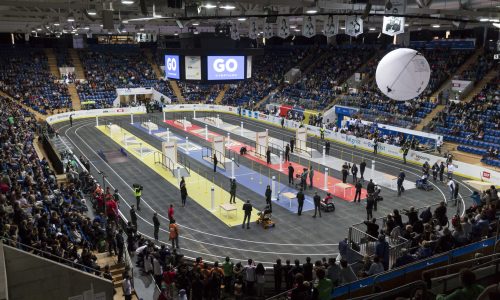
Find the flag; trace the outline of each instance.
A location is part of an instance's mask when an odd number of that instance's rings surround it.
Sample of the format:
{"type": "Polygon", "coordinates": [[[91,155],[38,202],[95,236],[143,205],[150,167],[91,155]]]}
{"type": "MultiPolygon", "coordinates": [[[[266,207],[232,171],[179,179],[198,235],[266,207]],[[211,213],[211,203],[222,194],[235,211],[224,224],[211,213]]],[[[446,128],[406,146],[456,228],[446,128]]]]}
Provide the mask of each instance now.
{"type": "Polygon", "coordinates": [[[389,16],[384,16],[383,19],[382,32],[390,36],[394,36],[401,33],[404,33],[405,18],[403,17],[389,16]]]}
{"type": "Polygon", "coordinates": [[[264,37],[267,39],[269,39],[273,37],[274,36],[273,25],[270,23],[265,23],[263,33],[264,31],[264,37]]]}
{"type": "Polygon", "coordinates": [[[363,19],[359,16],[347,16],[346,21],[345,32],[347,35],[355,37],[363,33],[363,19]]]}
{"type": "Polygon", "coordinates": [[[339,21],[338,16],[329,15],[324,18],[324,22],[323,31],[325,36],[330,37],[335,35],[338,34],[338,27],[339,21]]]}
{"type": "Polygon", "coordinates": [[[285,38],[286,38],[290,35],[289,20],[285,17],[278,17],[277,21],[278,27],[278,36],[284,39],[285,38]]]}
{"type": "Polygon", "coordinates": [[[260,29],[259,30],[260,24],[260,23],[258,19],[256,18],[251,18],[249,24],[249,38],[253,39],[257,39],[260,29]]]}
{"type": "Polygon", "coordinates": [[[406,0],[387,0],[385,6],[385,13],[392,14],[404,14],[406,9],[406,0]]]}
{"type": "Polygon", "coordinates": [[[316,20],[314,16],[305,16],[303,20],[302,32],[303,36],[310,38],[316,35],[316,20]]]}
{"type": "Polygon", "coordinates": [[[230,23],[230,27],[231,39],[235,40],[239,40],[240,39],[239,26],[238,27],[239,22],[235,21],[231,21],[230,23]]]}

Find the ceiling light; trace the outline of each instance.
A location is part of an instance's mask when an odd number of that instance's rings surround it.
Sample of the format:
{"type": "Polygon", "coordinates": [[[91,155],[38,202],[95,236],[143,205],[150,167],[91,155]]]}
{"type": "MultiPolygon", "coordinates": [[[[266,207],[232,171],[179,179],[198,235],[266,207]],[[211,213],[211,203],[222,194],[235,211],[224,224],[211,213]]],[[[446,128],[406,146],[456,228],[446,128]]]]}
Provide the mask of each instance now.
{"type": "Polygon", "coordinates": [[[294,29],[294,31],[298,32],[302,31],[299,29],[294,29]]]}
{"type": "Polygon", "coordinates": [[[403,26],[408,27],[409,27],[409,24],[407,23],[403,26]]]}
{"type": "Polygon", "coordinates": [[[196,35],[200,33],[197,31],[192,32],[196,35]]]}
{"type": "Polygon", "coordinates": [[[72,15],[74,14],[69,14],[67,18],[67,21],[70,22],[74,22],[75,20],[74,16],[72,15]]]}
{"type": "Polygon", "coordinates": [[[290,25],[290,28],[293,29],[297,27],[296,25],[290,25]]]}
{"type": "Polygon", "coordinates": [[[247,19],[243,17],[236,19],[239,21],[246,21],[247,19]]]}
{"type": "Polygon", "coordinates": [[[41,28],[36,28],[36,31],[41,31],[43,29],[41,28]]]}
{"type": "Polygon", "coordinates": [[[440,28],[440,24],[433,24],[432,27],[435,28],[440,28]]]}
{"type": "Polygon", "coordinates": [[[178,33],[174,33],[174,36],[178,36],[178,33]]]}
{"type": "Polygon", "coordinates": [[[141,28],[138,30],[143,31],[144,31],[144,28],[141,28]]]}
{"type": "Polygon", "coordinates": [[[368,31],[374,31],[377,29],[373,27],[372,27],[368,29],[370,30],[368,31]]]}
{"type": "Polygon", "coordinates": [[[497,23],[500,22],[500,20],[498,19],[489,19],[490,23],[491,22],[497,23]]]}
{"type": "Polygon", "coordinates": [[[35,33],[36,33],[36,30],[33,30],[30,32],[35,33]]]}
{"type": "Polygon", "coordinates": [[[313,8],[314,9],[310,9],[306,10],[306,13],[309,14],[315,14],[319,11],[318,10],[313,8]]]}
{"type": "Polygon", "coordinates": [[[100,27],[103,27],[103,24],[100,24],[100,27]]]}
{"type": "Polygon", "coordinates": [[[341,30],[345,30],[347,28],[345,27],[340,27],[341,30]]]}
{"type": "Polygon", "coordinates": [[[88,15],[93,16],[97,15],[97,13],[95,9],[88,9],[87,12],[88,15]]]}
{"type": "Polygon", "coordinates": [[[493,23],[493,26],[497,27],[495,28],[500,28],[500,23],[493,23]]]}
{"type": "Polygon", "coordinates": [[[196,23],[191,24],[194,26],[199,26],[199,23],[196,22],[196,23]]]}
{"type": "Polygon", "coordinates": [[[89,30],[90,28],[87,24],[84,28],[85,30],[89,30]]]}
{"type": "Polygon", "coordinates": [[[489,18],[482,18],[478,21],[483,22],[488,22],[489,20],[489,18]]]}
{"type": "Polygon", "coordinates": [[[60,23],[57,22],[52,25],[56,26],[60,26],[60,23]]]}
{"type": "Polygon", "coordinates": [[[132,0],[121,0],[121,3],[125,5],[130,5],[134,3],[134,1],[132,0]]]}
{"type": "Polygon", "coordinates": [[[211,4],[207,4],[203,6],[204,8],[208,9],[212,9],[218,7],[215,5],[211,4]]]}
{"type": "Polygon", "coordinates": [[[263,34],[263,31],[260,31],[262,32],[258,32],[261,34],[263,34]]]}
{"type": "Polygon", "coordinates": [[[80,34],[76,33],[73,35],[77,36],[80,34]]]}
{"type": "Polygon", "coordinates": [[[231,5],[223,5],[218,7],[226,10],[231,10],[235,9],[235,6],[231,5]]]}

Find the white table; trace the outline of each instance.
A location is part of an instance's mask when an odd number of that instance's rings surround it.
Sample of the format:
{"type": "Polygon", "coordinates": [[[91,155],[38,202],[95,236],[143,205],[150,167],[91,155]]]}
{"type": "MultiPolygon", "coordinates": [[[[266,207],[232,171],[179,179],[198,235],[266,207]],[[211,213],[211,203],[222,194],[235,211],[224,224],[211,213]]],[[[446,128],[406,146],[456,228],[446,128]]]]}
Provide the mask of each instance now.
{"type": "Polygon", "coordinates": [[[282,195],[286,198],[288,198],[289,202],[289,206],[291,209],[291,205],[292,199],[293,199],[297,197],[295,193],[289,192],[285,192],[287,193],[283,193],[279,194],[282,195]]]}
{"type": "Polygon", "coordinates": [[[226,211],[226,217],[229,218],[229,214],[231,211],[235,211],[235,215],[237,218],[237,209],[236,205],[227,203],[220,205],[220,214],[222,209],[226,211]]]}
{"type": "Polygon", "coordinates": [[[334,195],[336,192],[336,188],[338,187],[342,189],[343,189],[344,198],[346,198],[346,190],[354,188],[353,187],[353,186],[349,184],[342,183],[338,183],[334,185],[334,195]]]}

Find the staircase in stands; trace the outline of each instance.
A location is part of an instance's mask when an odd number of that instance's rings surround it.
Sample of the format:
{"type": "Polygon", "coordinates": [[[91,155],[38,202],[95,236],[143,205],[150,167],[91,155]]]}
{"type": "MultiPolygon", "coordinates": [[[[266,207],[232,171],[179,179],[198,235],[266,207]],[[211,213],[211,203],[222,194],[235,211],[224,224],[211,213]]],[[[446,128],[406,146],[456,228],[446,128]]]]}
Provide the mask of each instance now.
{"type": "Polygon", "coordinates": [[[60,73],[57,65],[57,61],[56,57],[52,48],[45,48],[45,53],[47,57],[48,61],[48,65],[51,73],[52,75],[59,79],[60,77],[60,73]]]}
{"type": "Polygon", "coordinates": [[[451,82],[455,74],[460,74],[464,71],[471,65],[477,63],[477,60],[479,56],[483,53],[484,53],[484,48],[478,48],[480,49],[476,49],[474,53],[460,66],[459,67],[454,74],[451,74],[448,79],[444,81],[444,83],[431,95],[431,99],[432,97],[437,98],[438,95],[444,90],[450,87],[451,86],[451,82]]]}
{"type": "Polygon", "coordinates": [[[216,104],[221,104],[222,101],[224,97],[230,86],[229,84],[225,84],[223,88],[219,93],[216,98],[215,101],[216,104]]]}
{"type": "MultiPolygon", "coordinates": [[[[153,55],[150,49],[146,49],[145,48],[144,53],[149,63],[152,67],[158,79],[164,77],[160,67],[158,65],[154,60],[153,55]]],[[[169,82],[170,86],[176,97],[178,102],[183,103],[185,102],[185,98],[184,98],[180,89],[176,81],[174,80],[169,80],[169,82]]]]}
{"type": "Polygon", "coordinates": [[[68,91],[72,102],[72,109],[75,110],[81,110],[81,101],[79,97],[78,92],[74,83],[69,83],[67,87],[68,87],[68,91]]]}
{"type": "MultiPolygon", "coordinates": [[[[97,258],[96,263],[103,268],[107,264],[110,268],[110,272],[112,276],[113,280],[112,279],[115,291],[115,294],[113,298],[115,300],[120,300],[124,299],[122,287],[123,279],[123,274],[125,271],[125,263],[117,263],[117,256],[111,256],[106,252],[103,253],[93,253],[97,258]]],[[[134,294],[132,299],[138,300],[137,295],[134,294]]]]}
{"type": "Polygon", "coordinates": [[[494,68],[487,73],[476,85],[467,95],[464,99],[463,101],[468,102],[469,102],[474,99],[475,96],[489,83],[498,75],[498,69],[494,68]]]}
{"type": "Polygon", "coordinates": [[[84,69],[79,56],[76,49],[72,48],[69,50],[70,57],[74,67],[75,67],[75,73],[76,79],[85,79],[85,74],[84,69]]]}

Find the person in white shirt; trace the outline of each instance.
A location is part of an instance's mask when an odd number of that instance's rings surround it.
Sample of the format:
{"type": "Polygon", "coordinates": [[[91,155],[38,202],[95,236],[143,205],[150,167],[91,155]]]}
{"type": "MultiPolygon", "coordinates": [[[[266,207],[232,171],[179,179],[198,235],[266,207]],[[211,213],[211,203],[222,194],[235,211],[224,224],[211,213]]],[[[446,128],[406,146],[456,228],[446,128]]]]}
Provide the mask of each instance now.
{"type": "Polygon", "coordinates": [[[453,179],[450,179],[447,184],[450,192],[450,202],[453,201],[454,197],[455,187],[455,183],[453,179]]]}
{"type": "Polygon", "coordinates": [[[124,279],[122,283],[122,287],[124,298],[126,300],[131,300],[132,298],[133,286],[132,282],[128,273],[125,273],[124,275],[124,279]]]}
{"type": "Polygon", "coordinates": [[[244,267],[246,284],[246,291],[247,295],[252,296],[253,296],[254,292],[254,286],[256,279],[256,266],[252,259],[248,259],[248,264],[244,267]]]}

